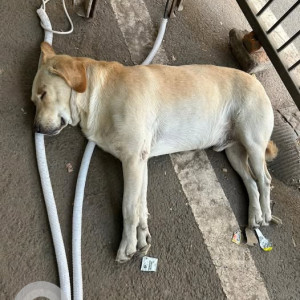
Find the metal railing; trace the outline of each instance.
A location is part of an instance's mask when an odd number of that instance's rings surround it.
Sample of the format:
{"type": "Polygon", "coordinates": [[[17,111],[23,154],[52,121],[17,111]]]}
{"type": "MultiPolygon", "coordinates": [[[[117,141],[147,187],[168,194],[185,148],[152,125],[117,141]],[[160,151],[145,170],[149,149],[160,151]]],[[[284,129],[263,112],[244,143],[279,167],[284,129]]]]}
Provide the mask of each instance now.
{"type": "MultiPolygon", "coordinates": [[[[268,0],[256,13],[253,7],[255,0],[237,0],[238,3],[254,32],[257,38],[265,50],[271,61],[278,73],[290,94],[298,108],[300,109],[300,59],[296,59],[296,61],[286,61],[279,55],[291,45],[300,34],[300,28],[295,34],[290,37],[281,45],[279,47],[272,42],[270,36],[271,33],[278,29],[280,24],[289,17],[291,18],[291,14],[300,4],[300,0],[296,1],[275,23],[268,28],[264,28],[261,18],[272,6],[271,4],[276,0],[268,0]],[[291,71],[297,74],[292,77],[291,71]]],[[[299,23],[295,22],[296,26],[300,27],[299,23]]]]}

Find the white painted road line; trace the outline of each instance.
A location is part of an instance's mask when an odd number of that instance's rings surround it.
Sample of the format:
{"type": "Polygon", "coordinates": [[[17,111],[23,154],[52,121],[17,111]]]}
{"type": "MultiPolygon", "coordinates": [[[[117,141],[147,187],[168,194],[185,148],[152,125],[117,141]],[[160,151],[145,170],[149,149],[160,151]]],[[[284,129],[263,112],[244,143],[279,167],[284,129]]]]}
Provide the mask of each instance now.
{"type": "Polygon", "coordinates": [[[205,151],[190,151],[184,153],[172,154],[171,158],[175,169],[192,210],[197,223],[200,229],[220,279],[224,291],[228,299],[269,299],[267,291],[263,281],[255,265],[250,252],[246,245],[242,245],[238,246],[231,242],[232,233],[239,228],[238,223],[213,169],[209,161],[205,151]]]}
{"type": "MultiPolygon", "coordinates": [[[[246,246],[237,246],[231,242],[232,232],[238,228],[238,223],[230,207],[230,204],[223,191],[205,152],[203,151],[191,151],[189,152],[174,154],[170,155],[174,167],[193,212],[196,221],[203,236],[225,293],[228,299],[269,299],[267,291],[263,281],[255,266],[249,250],[246,246]]],[[[141,49],[149,44],[149,39],[153,42],[153,25],[145,3],[141,0],[124,1],[118,0],[111,0],[111,4],[128,48],[131,54],[132,61],[137,64],[142,62],[145,57],[141,57],[141,49]]],[[[168,63],[167,55],[162,47],[159,54],[155,62],[168,63]]]]}
{"type": "MultiPolygon", "coordinates": [[[[148,54],[147,51],[145,57],[141,57],[141,53],[145,52],[145,49],[151,49],[153,45],[154,41],[156,37],[156,32],[153,26],[149,13],[145,4],[143,1],[137,0],[124,1],[118,0],[111,0],[111,5],[115,14],[119,27],[122,33],[131,56],[132,61],[136,64],[142,63],[148,54]]],[[[166,64],[168,60],[165,52],[162,46],[158,51],[154,59],[153,58],[153,63],[166,64]]]]}

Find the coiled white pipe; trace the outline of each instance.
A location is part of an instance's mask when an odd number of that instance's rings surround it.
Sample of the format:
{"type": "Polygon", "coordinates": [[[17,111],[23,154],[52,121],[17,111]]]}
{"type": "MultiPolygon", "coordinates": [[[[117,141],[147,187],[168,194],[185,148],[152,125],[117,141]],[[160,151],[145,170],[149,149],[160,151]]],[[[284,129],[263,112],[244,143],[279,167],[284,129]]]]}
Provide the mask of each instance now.
{"type": "MultiPolygon", "coordinates": [[[[71,300],[71,289],[69,272],[65,249],[64,245],[57,211],[53,192],[50,178],[48,168],[45,150],[44,135],[36,133],[35,138],[36,155],[39,173],[47,211],[49,221],[53,240],[58,268],[59,277],[61,290],[66,299],[71,300]]],[[[52,44],[53,36],[51,23],[44,9],[41,8],[36,11],[40,18],[44,28],[48,28],[45,31],[44,41],[49,42],[47,43],[52,44]]],[[[41,56],[40,61],[41,63],[41,56]]]]}
{"type": "MultiPolygon", "coordinates": [[[[72,33],[74,28],[73,27],[73,23],[66,8],[65,2],[66,1],[62,0],[62,3],[65,14],[69,22],[71,27],[70,30],[66,31],[57,31],[53,30],[51,24],[49,25],[51,26],[50,28],[46,26],[43,22],[41,22],[41,26],[45,31],[57,34],[64,35],[72,33]]],[[[44,15],[46,15],[50,23],[50,21],[47,15],[46,14],[46,4],[51,0],[42,0],[42,3],[41,10],[43,10],[44,15]]]]}
{"type": "MultiPolygon", "coordinates": [[[[59,221],[49,174],[45,150],[44,135],[36,133],[35,135],[36,153],[41,182],[45,200],[54,246],[57,260],[60,282],[60,286],[67,299],[71,300],[71,291],[69,271],[59,221]]],[[[84,153],[77,180],[74,204],[73,212],[72,231],[72,248],[73,270],[73,300],[83,300],[83,294],[81,252],[82,211],[85,185],[88,169],[94,148],[95,148],[95,143],[89,140],[84,153]]],[[[45,30],[45,41],[52,45],[53,33],[62,33],[53,30],[49,19],[45,11],[45,5],[48,1],[43,0],[43,6],[37,12],[41,20],[41,25],[45,30]]],[[[159,49],[163,39],[168,19],[163,17],[159,30],[158,35],[154,44],[153,48],[145,60],[141,65],[146,65],[150,64],[159,49]]],[[[63,1],[64,9],[71,25],[71,29],[68,33],[72,32],[73,28],[72,22],[67,12],[63,1]]]]}

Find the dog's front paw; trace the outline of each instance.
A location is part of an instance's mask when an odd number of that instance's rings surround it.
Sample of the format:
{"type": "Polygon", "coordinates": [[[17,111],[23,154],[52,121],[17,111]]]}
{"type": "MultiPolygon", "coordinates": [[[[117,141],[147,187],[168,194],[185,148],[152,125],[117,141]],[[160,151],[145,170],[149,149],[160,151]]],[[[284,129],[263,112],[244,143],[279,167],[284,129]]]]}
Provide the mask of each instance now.
{"type": "Polygon", "coordinates": [[[137,240],[135,239],[132,240],[126,239],[123,238],[120,244],[116,258],[116,261],[119,263],[124,263],[128,261],[133,257],[136,252],[137,240]]]}
{"type": "Polygon", "coordinates": [[[260,227],[261,224],[262,226],[263,221],[262,212],[260,208],[250,207],[249,209],[249,213],[248,224],[250,228],[256,228],[260,227]]]}
{"type": "Polygon", "coordinates": [[[142,226],[138,226],[137,230],[137,234],[138,238],[137,246],[139,253],[140,256],[145,256],[149,250],[151,246],[151,236],[148,227],[144,228],[142,226]]]}

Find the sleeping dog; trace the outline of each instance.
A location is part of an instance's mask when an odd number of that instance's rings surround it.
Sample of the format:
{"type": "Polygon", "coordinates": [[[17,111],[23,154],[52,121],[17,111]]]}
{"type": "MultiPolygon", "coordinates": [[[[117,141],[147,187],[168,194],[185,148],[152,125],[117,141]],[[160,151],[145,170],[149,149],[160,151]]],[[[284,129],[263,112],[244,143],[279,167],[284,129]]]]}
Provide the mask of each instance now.
{"type": "Polygon", "coordinates": [[[270,187],[271,177],[266,166],[266,160],[274,158],[277,153],[277,146],[270,141],[274,120],[272,107],[267,95],[259,81],[252,76],[235,69],[206,65],[172,66],[157,65],[141,66],[124,66],[120,63],[99,61],[87,58],[76,58],[65,55],[57,55],[49,44],[42,42],[41,49],[43,54],[42,63],[35,77],[32,90],[32,100],[36,106],[35,131],[48,135],[56,135],[69,124],[73,126],[80,124],[84,135],[103,149],[121,160],[124,178],[123,211],[123,233],[116,260],[120,262],[127,262],[137,251],[145,255],[149,249],[151,238],[148,227],[147,192],[147,163],[150,157],[177,152],[211,147],[218,152],[224,150],[232,166],[241,177],[247,189],[249,197],[249,226],[254,227],[267,224],[271,221],[270,198],[270,187]]]}

